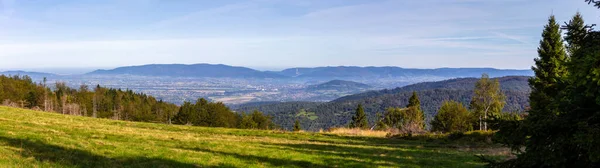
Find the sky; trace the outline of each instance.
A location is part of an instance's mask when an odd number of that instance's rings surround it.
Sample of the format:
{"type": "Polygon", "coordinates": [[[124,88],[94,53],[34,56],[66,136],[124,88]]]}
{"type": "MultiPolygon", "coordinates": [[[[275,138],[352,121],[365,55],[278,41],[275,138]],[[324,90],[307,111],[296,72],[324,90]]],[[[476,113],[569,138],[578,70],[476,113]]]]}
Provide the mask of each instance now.
{"type": "Polygon", "coordinates": [[[106,68],[135,65],[180,63],[184,64],[205,63],[243,66],[266,70],[297,67],[338,66],[396,66],[412,68],[467,67],[490,67],[504,69],[529,69],[533,63],[543,27],[549,15],[554,14],[561,23],[568,20],[578,11],[582,13],[587,23],[600,23],[600,11],[581,0],[238,0],[76,0],[0,0],[0,70],[59,68],[106,68]]]}

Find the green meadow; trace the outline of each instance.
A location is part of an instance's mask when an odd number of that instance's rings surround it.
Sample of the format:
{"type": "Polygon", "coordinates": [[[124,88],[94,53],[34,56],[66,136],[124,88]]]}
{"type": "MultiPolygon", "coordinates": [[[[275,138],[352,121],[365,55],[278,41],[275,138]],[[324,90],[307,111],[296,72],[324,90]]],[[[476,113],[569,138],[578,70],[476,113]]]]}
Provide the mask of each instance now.
{"type": "Polygon", "coordinates": [[[5,107],[0,107],[0,167],[209,167],[481,167],[485,164],[475,155],[484,154],[497,158],[505,157],[506,152],[498,147],[467,147],[434,141],[416,140],[406,140],[391,138],[350,136],[322,133],[249,130],[170,125],[121,121],[74,116],[5,107]]]}

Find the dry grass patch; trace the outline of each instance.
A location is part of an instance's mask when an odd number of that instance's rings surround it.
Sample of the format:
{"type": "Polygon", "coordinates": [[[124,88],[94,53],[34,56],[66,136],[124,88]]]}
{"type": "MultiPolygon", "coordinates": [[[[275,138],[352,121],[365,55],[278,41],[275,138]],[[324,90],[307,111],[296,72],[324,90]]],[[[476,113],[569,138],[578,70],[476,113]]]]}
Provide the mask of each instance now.
{"type": "Polygon", "coordinates": [[[331,134],[349,136],[357,136],[374,137],[378,137],[382,138],[386,137],[390,135],[390,133],[389,131],[369,130],[354,128],[333,128],[324,133],[329,134],[331,134]]]}

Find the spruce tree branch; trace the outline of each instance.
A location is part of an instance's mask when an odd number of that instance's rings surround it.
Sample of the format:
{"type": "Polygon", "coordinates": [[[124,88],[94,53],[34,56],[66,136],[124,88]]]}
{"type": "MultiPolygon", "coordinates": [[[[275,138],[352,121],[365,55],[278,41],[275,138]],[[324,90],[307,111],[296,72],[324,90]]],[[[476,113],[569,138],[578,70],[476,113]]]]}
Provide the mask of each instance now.
{"type": "Polygon", "coordinates": [[[588,4],[592,4],[593,3],[596,8],[597,6],[600,10],[600,1],[592,0],[585,0],[588,4]]]}

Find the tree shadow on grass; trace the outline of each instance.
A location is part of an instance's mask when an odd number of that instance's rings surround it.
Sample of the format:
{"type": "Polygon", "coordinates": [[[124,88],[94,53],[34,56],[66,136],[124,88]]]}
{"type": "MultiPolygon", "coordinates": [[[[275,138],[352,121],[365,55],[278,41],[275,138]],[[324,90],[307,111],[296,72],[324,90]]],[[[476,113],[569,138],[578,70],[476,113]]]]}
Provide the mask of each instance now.
{"type": "Polygon", "coordinates": [[[475,156],[453,154],[427,150],[417,150],[403,151],[399,149],[379,149],[345,146],[321,144],[283,144],[261,143],[260,147],[268,148],[280,151],[283,153],[288,152],[295,152],[314,156],[317,160],[306,161],[302,160],[294,160],[282,158],[275,158],[278,156],[261,156],[253,154],[244,154],[229,152],[218,151],[200,147],[184,147],[179,149],[210,153],[225,156],[231,156],[241,160],[249,164],[264,164],[275,167],[369,167],[379,167],[377,166],[391,167],[474,167],[479,165],[473,164],[478,160],[475,156]]]}
{"type": "Polygon", "coordinates": [[[462,147],[475,148],[473,149],[480,148],[499,147],[492,144],[488,144],[481,142],[468,142],[454,141],[442,138],[437,139],[433,138],[411,139],[408,137],[410,139],[391,138],[375,137],[353,136],[342,135],[328,134],[324,134],[324,136],[334,138],[334,140],[330,139],[309,139],[308,142],[314,142],[332,144],[357,145],[379,147],[402,148],[413,148],[411,149],[427,147],[434,148],[443,148],[454,149],[462,147]],[[343,139],[343,141],[335,140],[336,139],[343,139]]]}
{"type": "Polygon", "coordinates": [[[411,167],[415,166],[432,167],[469,167],[478,166],[472,163],[477,162],[477,157],[466,155],[461,155],[421,149],[405,151],[398,149],[383,149],[365,148],[327,144],[270,144],[263,144],[263,146],[284,151],[293,151],[308,154],[325,156],[321,158],[327,165],[334,165],[342,167],[374,167],[378,166],[395,167],[411,167]]]}
{"type": "MultiPolygon", "coordinates": [[[[75,167],[80,167],[84,168],[91,167],[141,167],[145,168],[150,167],[200,167],[199,165],[189,164],[161,158],[135,157],[129,157],[111,158],[91,153],[90,152],[77,149],[72,149],[46,143],[24,139],[20,139],[0,136],[0,142],[13,147],[23,149],[20,153],[22,156],[27,158],[32,157],[41,162],[47,162],[64,166],[75,167]]],[[[232,167],[224,165],[221,167],[232,167]]]]}
{"type": "MultiPolygon", "coordinates": [[[[250,164],[265,163],[270,165],[268,166],[283,167],[281,166],[290,167],[306,167],[315,168],[326,167],[330,167],[332,166],[321,165],[306,161],[302,161],[283,159],[266,157],[262,156],[246,155],[237,153],[218,151],[213,150],[209,149],[194,147],[196,148],[182,148],[180,149],[195,151],[199,152],[203,152],[226,156],[231,156],[249,163],[250,164]]],[[[284,152],[286,151],[281,151],[284,152]]]]}
{"type": "Polygon", "coordinates": [[[307,140],[310,142],[314,142],[332,144],[354,145],[358,145],[378,147],[404,148],[415,148],[425,146],[423,145],[445,147],[442,145],[435,145],[435,143],[430,141],[410,141],[399,139],[391,138],[375,137],[353,136],[340,135],[330,134],[325,134],[323,135],[337,140],[325,139],[317,139],[317,138],[307,140]],[[338,140],[337,139],[342,139],[342,141],[338,140]]]}

